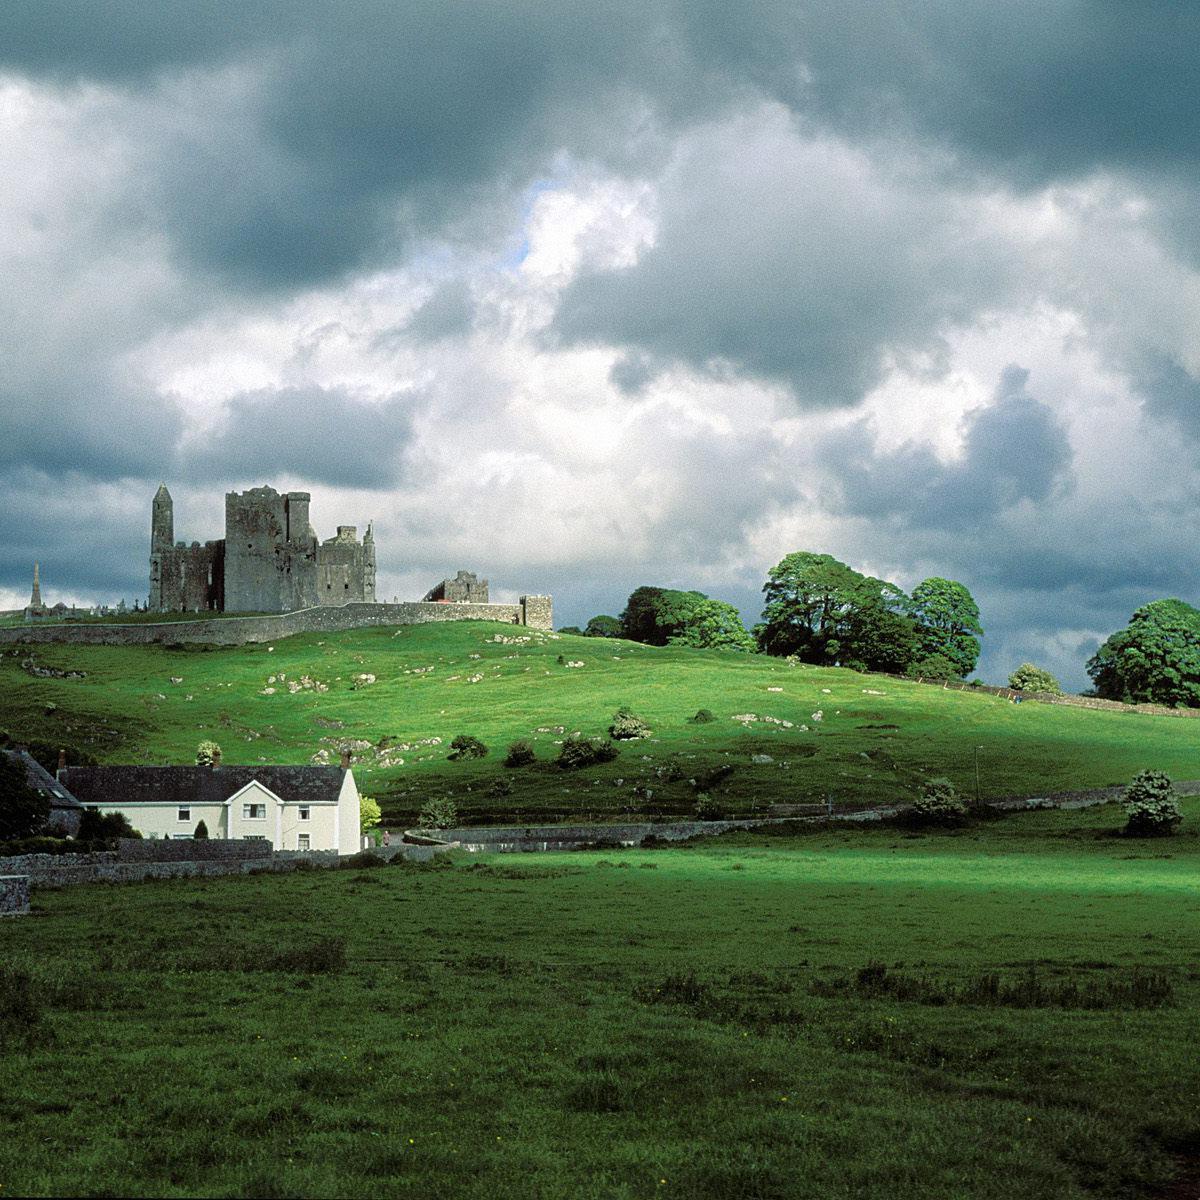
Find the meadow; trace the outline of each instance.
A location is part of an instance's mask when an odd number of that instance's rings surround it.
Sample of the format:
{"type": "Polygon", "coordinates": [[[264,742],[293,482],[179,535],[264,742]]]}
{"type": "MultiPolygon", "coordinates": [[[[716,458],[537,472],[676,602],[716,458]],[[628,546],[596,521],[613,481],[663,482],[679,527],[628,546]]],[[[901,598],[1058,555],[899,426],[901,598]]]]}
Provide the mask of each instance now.
{"type": "Polygon", "coordinates": [[[1050,1198],[1191,1195],[1200,1176],[1200,1064],[1194,1045],[1200,966],[1196,937],[1200,907],[1200,801],[1186,799],[1183,832],[1168,841],[1115,838],[1119,809],[1024,813],[957,832],[917,834],[890,828],[782,830],[655,849],[527,856],[454,857],[440,864],[102,887],[35,894],[33,916],[0,924],[0,1194],[758,1198],[812,1197],[1050,1198]]]}
{"type": "Polygon", "coordinates": [[[966,796],[987,799],[1120,784],[1145,767],[1160,768],[1181,779],[1200,779],[1200,728],[1188,720],[1023,703],[836,669],[811,668],[757,655],[650,647],[623,641],[543,634],[510,625],[465,622],[299,636],[247,647],[11,647],[0,656],[0,728],[12,737],[71,746],[104,762],[190,763],[200,739],[217,739],[228,763],[336,761],[340,744],[353,745],[359,788],[380,800],[389,824],[412,823],[426,798],[450,795],[467,821],[599,820],[688,814],[705,790],[731,815],[775,811],[774,805],[885,803],[912,798],[929,776],[949,776],[966,796]],[[622,704],[648,721],[653,737],[624,744],[615,762],[567,773],[553,766],[561,741],[572,732],[601,736],[622,704]],[[451,739],[460,732],[478,737],[491,749],[487,759],[447,762],[451,739]],[[518,738],[530,741],[540,761],[514,771],[502,766],[505,748],[518,738]],[[714,716],[707,724],[692,720],[704,708],[714,716]]]}

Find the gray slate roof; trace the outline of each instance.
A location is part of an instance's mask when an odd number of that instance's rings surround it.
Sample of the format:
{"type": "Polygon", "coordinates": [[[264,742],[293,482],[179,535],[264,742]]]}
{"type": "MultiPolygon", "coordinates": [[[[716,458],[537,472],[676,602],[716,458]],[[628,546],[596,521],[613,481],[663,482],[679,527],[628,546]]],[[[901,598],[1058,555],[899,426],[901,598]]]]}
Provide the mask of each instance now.
{"type": "Polygon", "coordinates": [[[25,767],[27,785],[49,797],[52,808],[75,809],[82,807],[79,802],[68,789],[40,764],[28,751],[22,750],[10,751],[4,749],[3,753],[11,760],[15,760],[25,767]]]}
{"type": "Polygon", "coordinates": [[[70,766],[62,772],[62,780],[78,800],[86,804],[117,805],[128,803],[151,802],[175,805],[220,804],[249,783],[257,781],[287,803],[336,803],[345,771],[339,766],[130,766],[70,766]]]}

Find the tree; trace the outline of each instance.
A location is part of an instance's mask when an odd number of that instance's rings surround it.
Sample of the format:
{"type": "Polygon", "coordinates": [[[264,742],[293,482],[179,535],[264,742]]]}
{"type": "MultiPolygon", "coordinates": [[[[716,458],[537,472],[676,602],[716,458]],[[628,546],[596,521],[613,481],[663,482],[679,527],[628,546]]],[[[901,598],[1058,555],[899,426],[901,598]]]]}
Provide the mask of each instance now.
{"type": "Polygon", "coordinates": [[[203,740],[198,744],[195,759],[196,765],[205,766],[211,766],[215,758],[221,755],[221,747],[213,740],[203,740]]]}
{"type": "Polygon", "coordinates": [[[1123,799],[1127,815],[1126,836],[1170,836],[1183,818],[1170,776],[1160,771],[1145,770],[1135,776],[1125,791],[1123,799]]]}
{"type": "Polygon", "coordinates": [[[557,633],[577,636],[583,636],[583,630],[577,626],[572,626],[562,626],[557,633]]]}
{"type": "Polygon", "coordinates": [[[920,657],[942,655],[954,664],[956,677],[963,678],[973,670],[978,660],[980,651],[979,637],[983,636],[978,607],[966,586],[956,581],[934,577],[925,580],[914,589],[908,607],[909,614],[916,623],[920,657]]]}
{"type": "Polygon", "coordinates": [[[753,653],[757,648],[753,637],[745,628],[738,610],[734,605],[719,600],[705,599],[691,609],[680,632],[670,638],[670,644],[709,649],[728,649],[753,653]]]}
{"type": "Polygon", "coordinates": [[[360,796],[359,804],[360,810],[360,831],[364,833],[380,824],[381,818],[381,809],[377,801],[368,796],[360,796]]]}
{"type": "Polygon", "coordinates": [[[1110,636],[1087,664],[1087,670],[1100,697],[1127,702],[1147,702],[1173,706],[1200,706],[1200,611],[1178,599],[1163,599],[1148,603],[1134,612],[1128,627],[1110,636]]]}
{"type": "Polygon", "coordinates": [[[50,813],[50,801],[44,794],[29,786],[25,766],[19,759],[10,758],[7,754],[0,754],[0,841],[24,838],[32,835],[42,828],[50,813]]]}
{"type": "Polygon", "coordinates": [[[207,840],[209,837],[209,832],[206,824],[202,818],[198,823],[193,834],[193,839],[200,840],[207,840]]]}
{"type": "Polygon", "coordinates": [[[621,637],[647,644],[662,646],[683,632],[698,606],[708,598],[702,593],[645,586],[635,590],[630,596],[620,618],[621,637]]]}
{"type": "Polygon", "coordinates": [[[1062,695],[1062,690],[1060,683],[1052,673],[1027,661],[1013,671],[1008,680],[1008,686],[1014,690],[1062,695]]]}
{"type": "Polygon", "coordinates": [[[958,665],[944,655],[940,654],[933,654],[915,661],[910,664],[904,673],[910,678],[931,681],[946,681],[961,678],[958,674],[958,665]]]}
{"type": "Polygon", "coordinates": [[[589,620],[584,630],[584,636],[610,638],[618,638],[622,636],[620,619],[609,615],[599,614],[589,620]]]}
{"type": "MultiPolygon", "coordinates": [[[[760,648],[771,655],[794,655],[806,662],[830,665],[848,661],[866,663],[855,644],[856,636],[862,638],[864,645],[874,640],[874,635],[883,633],[883,613],[894,614],[907,603],[902,591],[890,583],[863,575],[829,555],[803,551],[789,554],[770,570],[763,591],[766,597],[762,624],[755,628],[760,648]],[[871,638],[866,637],[868,626],[874,631],[871,638]]],[[[890,625],[887,640],[893,643],[902,633],[902,627],[890,625]]],[[[890,662],[894,653],[880,654],[890,662]]]]}
{"type": "Polygon", "coordinates": [[[119,812],[101,813],[98,809],[87,808],[82,815],[77,837],[82,841],[106,840],[118,838],[142,839],[142,834],[132,827],[126,816],[119,812]]]}
{"type": "Polygon", "coordinates": [[[882,604],[871,603],[854,611],[848,618],[843,661],[846,665],[860,666],[867,670],[902,674],[918,654],[918,637],[914,622],[902,613],[896,612],[882,604]]]}

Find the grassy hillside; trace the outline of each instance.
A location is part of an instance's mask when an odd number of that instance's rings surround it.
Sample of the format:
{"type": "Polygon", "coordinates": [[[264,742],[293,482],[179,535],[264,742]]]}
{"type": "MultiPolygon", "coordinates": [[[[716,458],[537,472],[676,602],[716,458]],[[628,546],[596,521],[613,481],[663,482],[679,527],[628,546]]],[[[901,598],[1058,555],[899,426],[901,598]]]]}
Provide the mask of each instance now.
{"type": "Polygon", "coordinates": [[[683,1198],[701,1200],[881,1197],[1058,1200],[1192,1194],[1200,1158],[1200,1058],[1195,1054],[1196,966],[1200,803],[1188,799],[1183,832],[1169,843],[1137,844],[1101,835],[1120,818],[1112,812],[1025,814],[959,834],[916,836],[885,830],[833,830],[801,838],[744,836],[665,850],[490,858],[450,864],[76,889],[37,895],[32,919],[0,923],[1,1184],[5,1194],[683,1198]],[[1190,1166],[1192,1186],[1170,1182],[1190,1166]]]}
{"type": "Polygon", "coordinates": [[[362,788],[379,798],[390,821],[409,820],[429,795],[452,794],[465,814],[476,819],[596,817],[691,812],[698,787],[706,787],[733,813],[777,803],[889,801],[913,795],[925,777],[947,774],[968,796],[974,792],[976,753],[982,798],[1121,783],[1144,766],[1160,767],[1180,778],[1200,778],[1200,725],[1186,720],[1025,704],[837,670],[798,667],[770,658],[533,633],[518,627],[471,622],[296,636],[268,645],[227,648],[21,647],[0,656],[0,728],[18,737],[75,745],[107,762],[189,762],[203,737],[220,741],[227,762],[302,762],[352,741],[362,788]],[[550,765],[564,736],[576,730],[601,735],[620,705],[632,707],[654,730],[650,740],[625,743],[616,762],[569,774],[550,765]],[[479,763],[447,763],[450,739],[460,732],[478,736],[492,749],[479,763]],[[519,737],[533,742],[541,762],[530,769],[505,770],[504,747],[519,737]],[[31,671],[84,672],[84,678],[41,677],[31,671]],[[688,722],[703,707],[717,718],[707,725],[688,722]],[[725,766],[733,770],[717,782],[711,773],[725,766]]]}

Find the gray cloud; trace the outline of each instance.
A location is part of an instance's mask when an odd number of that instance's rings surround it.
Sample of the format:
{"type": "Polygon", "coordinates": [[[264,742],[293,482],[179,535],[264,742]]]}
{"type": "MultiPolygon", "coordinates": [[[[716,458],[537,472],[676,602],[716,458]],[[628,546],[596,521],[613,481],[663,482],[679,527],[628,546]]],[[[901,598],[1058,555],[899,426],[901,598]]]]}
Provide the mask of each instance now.
{"type": "Polygon", "coordinates": [[[969,413],[964,423],[964,449],[960,460],[944,465],[928,447],[909,447],[887,453],[876,452],[869,429],[861,423],[827,437],[824,446],[826,457],[835,464],[841,482],[841,511],[852,515],[888,518],[916,528],[957,531],[975,529],[994,521],[1023,501],[1042,502],[1068,484],[1071,452],[1067,436],[1051,409],[1030,396],[1025,388],[1029,372],[1012,365],[1003,371],[993,404],[969,413]]]}
{"type": "Polygon", "coordinates": [[[411,434],[414,397],[402,395],[379,401],[363,401],[337,389],[312,386],[268,389],[236,395],[228,402],[218,427],[200,443],[184,444],[178,455],[178,468],[193,479],[213,481],[255,480],[265,476],[290,475],[333,486],[379,490],[399,484],[403,474],[403,452],[411,434]]]}

